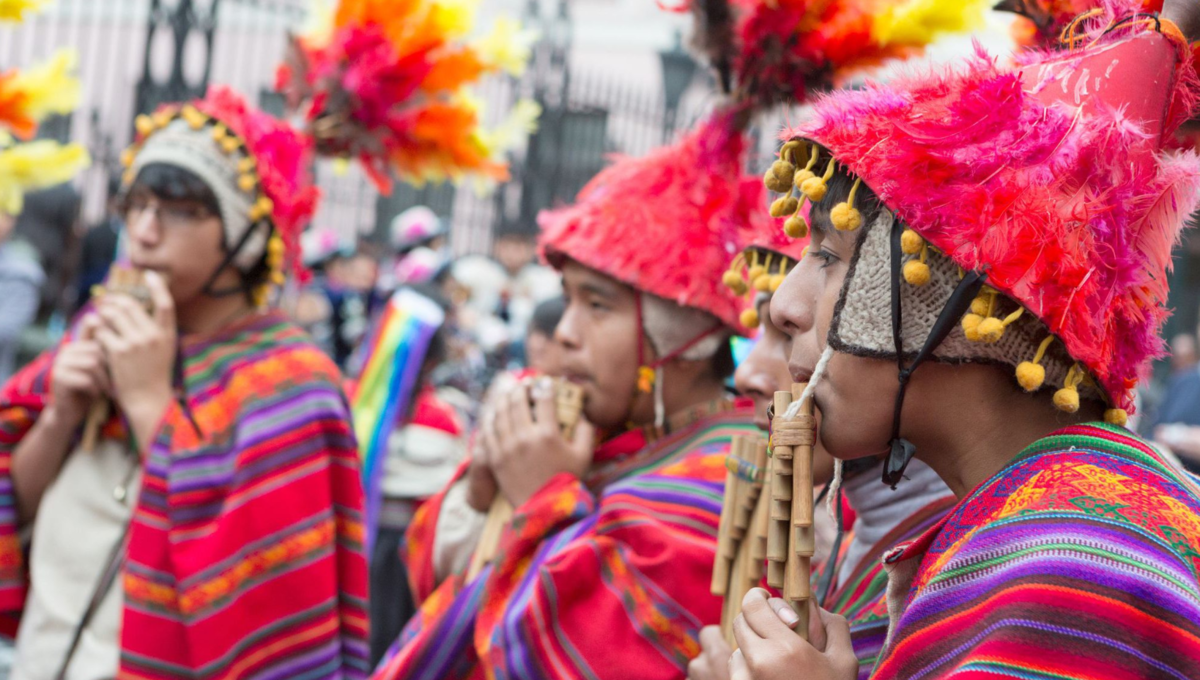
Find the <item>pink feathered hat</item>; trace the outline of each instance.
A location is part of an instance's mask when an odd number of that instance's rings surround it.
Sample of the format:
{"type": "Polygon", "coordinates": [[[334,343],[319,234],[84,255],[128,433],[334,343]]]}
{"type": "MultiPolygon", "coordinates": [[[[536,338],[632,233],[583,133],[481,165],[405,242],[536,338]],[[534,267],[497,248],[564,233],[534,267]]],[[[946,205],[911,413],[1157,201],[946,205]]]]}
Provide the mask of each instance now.
{"type": "Polygon", "coordinates": [[[739,321],[742,300],[722,283],[721,274],[751,236],[771,227],[764,206],[765,194],[761,180],[742,172],[746,142],[734,126],[732,111],[717,114],[676,143],[639,158],[620,157],[582,189],[575,204],[540,214],[540,245],[544,258],[558,268],[567,257],[635,288],[683,306],[706,311],[740,334],[746,332],[739,321]]]}
{"type": "MultiPolygon", "coordinates": [[[[986,273],[986,283],[1033,314],[1091,376],[1113,408],[1133,412],[1133,389],[1143,364],[1162,355],[1161,325],[1165,319],[1170,252],[1200,196],[1200,161],[1194,152],[1170,149],[1174,131],[1192,113],[1197,83],[1186,46],[1156,30],[1156,19],[1135,15],[1133,21],[1113,22],[1111,14],[1087,30],[1073,50],[1024,56],[1018,68],[1005,68],[980,51],[955,73],[921,75],[829,95],[816,102],[811,120],[786,132],[783,139],[815,143],[851,174],[861,179],[903,223],[929,244],[966,271],[986,273]]],[[[798,165],[810,156],[809,145],[801,144],[798,165]]],[[[857,228],[858,222],[842,222],[842,227],[857,228]]]]}

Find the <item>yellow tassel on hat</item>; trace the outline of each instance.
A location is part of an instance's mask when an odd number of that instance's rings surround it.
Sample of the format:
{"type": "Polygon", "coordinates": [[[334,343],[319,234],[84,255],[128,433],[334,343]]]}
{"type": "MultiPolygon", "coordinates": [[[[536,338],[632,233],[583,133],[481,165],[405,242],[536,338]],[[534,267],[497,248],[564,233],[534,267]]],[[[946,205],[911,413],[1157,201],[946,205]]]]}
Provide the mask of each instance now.
{"type": "Polygon", "coordinates": [[[231,154],[238,150],[241,146],[241,141],[236,136],[229,134],[219,141],[219,143],[223,151],[227,154],[231,154]]]}
{"type": "Polygon", "coordinates": [[[764,177],[764,185],[771,191],[777,193],[788,193],[791,189],[791,185],[789,181],[779,179],[774,173],[772,169],[768,169],[764,177]]]}
{"type": "Polygon", "coordinates": [[[742,325],[747,328],[757,328],[760,324],[759,314],[755,308],[751,307],[744,310],[740,315],[739,319],[742,325]]]}
{"type": "Polygon", "coordinates": [[[1082,380],[1082,371],[1077,365],[1073,365],[1068,372],[1064,387],[1058,390],[1053,397],[1053,402],[1056,408],[1067,413],[1074,413],[1078,411],[1080,406],[1080,397],[1078,391],[1078,385],[1082,380]]]}
{"type": "Polygon", "coordinates": [[[252,192],[257,185],[257,178],[250,174],[243,174],[239,176],[238,185],[241,190],[245,192],[252,192]]]}
{"type": "Polygon", "coordinates": [[[1120,427],[1125,427],[1128,422],[1128,414],[1124,409],[1114,408],[1105,410],[1104,418],[1105,422],[1120,427]]]}
{"type": "Polygon", "coordinates": [[[863,220],[861,212],[855,206],[856,193],[861,183],[861,178],[856,178],[848,197],[846,201],[835,206],[830,213],[830,219],[836,230],[843,231],[852,231],[861,227],[863,220]]]}
{"type": "Polygon", "coordinates": [[[770,216],[777,218],[789,216],[795,214],[799,208],[799,200],[789,195],[780,197],[773,202],[770,208],[770,216]]]}
{"type": "Polygon", "coordinates": [[[828,189],[828,182],[832,177],[836,168],[836,161],[831,158],[822,177],[814,177],[804,181],[801,190],[813,204],[820,202],[826,194],[828,189]]]}
{"type": "Polygon", "coordinates": [[[124,150],[121,155],[121,163],[124,168],[131,168],[134,164],[137,151],[133,146],[124,150]]]}
{"type": "Polygon", "coordinates": [[[906,228],[902,233],[901,240],[901,248],[903,253],[909,255],[916,255],[920,253],[925,244],[924,239],[914,230],[910,228],[906,228]]]}
{"type": "Polygon", "coordinates": [[[758,262],[758,252],[756,251],[751,253],[751,265],[748,270],[747,276],[747,280],[751,282],[755,281],[759,277],[766,273],[766,268],[758,262]]]}
{"type": "Polygon", "coordinates": [[[809,225],[806,219],[797,212],[784,223],[784,231],[787,236],[794,239],[800,239],[806,237],[809,232],[809,225]]]}
{"type": "Polygon", "coordinates": [[[1047,336],[1041,343],[1032,361],[1026,361],[1019,364],[1016,370],[1016,377],[1018,382],[1026,392],[1033,392],[1041,388],[1045,380],[1045,368],[1041,364],[1047,350],[1055,337],[1047,336]]]}
{"type": "Polygon", "coordinates": [[[983,316],[972,313],[967,313],[960,322],[967,340],[974,342],[978,342],[980,337],[979,334],[979,327],[983,320],[983,316]]]}
{"type": "Polygon", "coordinates": [[[274,207],[273,201],[268,197],[264,196],[260,196],[250,211],[249,215],[252,221],[256,222],[263,219],[270,217],[273,211],[274,207]]]}
{"type": "Polygon", "coordinates": [[[141,114],[135,118],[135,127],[139,136],[146,136],[151,134],[158,129],[155,122],[149,115],[141,114]]]}
{"type": "Polygon", "coordinates": [[[228,130],[224,124],[218,124],[213,127],[212,134],[213,141],[220,142],[225,139],[226,135],[228,134],[228,130]]]}
{"type": "Polygon", "coordinates": [[[255,160],[249,156],[239,161],[237,167],[239,173],[244,174],[252,173],[257,169],[255,160]]]}
{"type": "Polygon", "coordinates": [[[802,189],[805,182],[815,178],[815,174],[812,170],[819,157],[819,148],[815,143],[811,151],[809,159],[805,168],[796,171],[793,177],[793,186],[798,189],[802,189]]]}
{"type": "Polygon", "coordinates": [[[191,105],[187,105],[182,108],[180,115],[192,130],[200,130],[209,120],[206,115],[191,105]]]}
{"type": "Polygon", "coordinates": [[[725,286],[738,296],[744,295],[747,291],[747,286],[745,281],[742,277],[739,272],[731,268],[725,272],[722,279],[725,286]]]}
{"type": "Polygon", "coordinates": [[[165,127],[171,123],[175,117],[175,111],[168,109],[164,109],[153,113],[152,122],[157,130],[165,127]]]}
{"type": "Polygon", "coordinates": [[[782,286],[786,278],[786,274],[780,273],[770,277],[770,283],[769,292],[774,293],[782,286]]]}
{"type": "Polygon", "coordinates": [[[903,270],[903,274],[906,281],[910,284],[916,286],[923,286],[929,283],[931,276],[931,271],[929,267],[926,263],[928,248],[927,244],[923,244],[920,253],[919,260],[911,260],[904,265],[903,270]]]}

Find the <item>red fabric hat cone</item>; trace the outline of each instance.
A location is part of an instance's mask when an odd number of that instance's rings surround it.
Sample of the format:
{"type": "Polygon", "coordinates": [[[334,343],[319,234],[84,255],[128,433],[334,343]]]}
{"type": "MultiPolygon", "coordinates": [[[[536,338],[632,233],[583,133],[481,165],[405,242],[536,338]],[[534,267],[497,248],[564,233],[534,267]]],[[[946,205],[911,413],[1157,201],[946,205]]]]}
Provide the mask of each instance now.
{"type": "Polygon", "coordinates": [[[742,171],[746,142],[733,126],[733,112],[721,112],[676,143],[639,158],[620,157],[582,189],[574,205],[541,213],[539,219],[542,256],[559,268],[567,257],[646,293],[710,313],[737,332],[746,332],[738,319],[743,303],[721,282],[721,275],[752,234],[775,227],[766,212],[766,192],[759,177],[747,176],[742,171]]]}

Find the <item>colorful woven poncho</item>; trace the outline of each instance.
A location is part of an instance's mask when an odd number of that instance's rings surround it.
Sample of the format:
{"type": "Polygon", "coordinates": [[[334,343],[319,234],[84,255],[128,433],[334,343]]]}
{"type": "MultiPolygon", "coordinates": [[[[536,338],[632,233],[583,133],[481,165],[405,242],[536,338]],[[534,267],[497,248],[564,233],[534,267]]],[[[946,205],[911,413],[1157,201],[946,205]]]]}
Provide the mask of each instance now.
{"type": "MultiPolygon", "coordinates": [[[[367,676],[366,621],[366,565],[362,553],[362,494],[358,479],[356,446],[336,369],[302,332],[277,313],[259,315],[200,341],[183,338],[181,352],[186,405],[172,404],[144,461],[144,482],[134,513],[123,574],[124,603],[119,678],[361,678],[367,676]]],[[[10,470],[12,452],[47,404],[53,351],[31,364],[0,390],[0,610],[16,618],[23,607],[26,585],[10,470]]]]}
{"type": "Polygon", "coordinates": [[[709,593],[725,469],[724,460],[732,435],[755,432],[750,413],[738,410],[702,418],[669,436],[650,442],[642,430],[632,430],[600,446],[586,483],[565,474],[556,477],[517,511],[501,539],[496,561],[468,584],[460,574],[436,585],[432,567],[433,539],[443,496],[435,497],[423,506],[409,532],[410,576],[423,605],[375,676],[383,680],[483,678],[637,678],[647,680],[684,677],[688,661],[699,652],[698,629],[719,619],[721,601],[709,593]]]}
{"type": "Polygon", "coordinates": [[[1195,479],[1177,469],[1150,446],[1122,428],[1097,424],[1069,427],[1035,442],[1010,464],[963,499],[947,518],[913,543],[887,556],[895,600],[890,607],[903,613],[893,623],[889,644],[873,676],[877,680],[956,677],[1093,679],[1196,678],[1200,668],[1200,490],[1195,479]]]}

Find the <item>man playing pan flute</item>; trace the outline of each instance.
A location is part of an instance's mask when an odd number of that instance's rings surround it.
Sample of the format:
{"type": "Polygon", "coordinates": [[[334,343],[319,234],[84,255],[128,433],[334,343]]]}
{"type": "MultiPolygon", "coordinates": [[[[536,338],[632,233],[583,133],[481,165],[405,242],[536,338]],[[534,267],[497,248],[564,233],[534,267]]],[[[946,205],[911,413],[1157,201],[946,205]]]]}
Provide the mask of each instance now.
{"type": "Polygon", "coordinates": [[[361,546],[362,493],[357,477],[356,447],[337,370],[304,333],[264,303],[295,252],[296,239],[315,208],[316,192],[309,176],[311,142],[224,89],[214,89],[207,99],[138,119],[138,140],[127,156],[127,258],[144,279],[123,292],[115,275],[106,294],[75,325],[67,340],[14,377],[0,393],[0,609],[20,618],[14,678],[362,678],[366,669],[366,569],[361,546]],[[96,437],[79,435],[94,403],[111,398],[113,418],[96,437]],[[25,553],[18,532],[32,535],[25,553]]]}
{"type": "Polygon", "coordinates": [[[733,367],[728,340],[738,330],[739,300],[718,281],[729,254],[741,248],[748,221],[762,218],[763,194],[739,174],[742,144],[723,116],[677,143],[640,159],[622,159],[601,173],[581,193],[576,205],[543,215],[541,242],[545,257],[563,273],[567,307],[555,334],[565,349],[563,375],[584,391],[583,417],[570,441],[558,434],[553,390],[512,389],[483,421],[473,470],[421,509],[411,531],[410,565],[423,606],[381,668],[379,678],[683,678],[688,661],[698,652],[698,629],[719,619],[721,602],[709,592],[727,449],[733,434],[754,432],[750,410],[734,408],[723,386],[733,367]],[[497,556],[472,582],[463,583],[465,570],[495,492],[510,501],[516,513],[500,538],[497,556]],[[711,145],[714,129],[731,135],[711,145]]]}
{"type": "MultiPolygon", "coordinates": [[[[872,678],[1018,677],[1091,678],[1195,677],[1200,657],[1200,489],[1194,479],[1124,427],[1143,364],[1161,353],[1171,249],[1200,196],[1200,158],[1170,140],[1179,122],[1195,114],[1196,80],[1187,43],[1169,21],[1115,1],[1068,29],[1061,50],[1022,56],[1016,69],[979,54],[950,69],[836,94],[815,105],[813,118],[788,134],[777,170],[817,208],[812,255],[785,280],[772,303],[771,318],[793,338],[793,373],[813,372],[823,445],[838,458],[887,451],[882,480],[889,486],[904,485],[904,470],[915,457],[933,467],[961,500],[939,525],[886,555],[891,625],[872,678]]],[[[824,612],[810,629],[812,644],[801,640],[777,619],[759,595],[736,628],[740,649],[732,661],[734,678],[853,678],[857,667],[844,619],[824,612]]]]}
{"type": "MultiPolygon", "coordinates": [[[[882,648],[888,625],[886,594],[887,576],[881,556],[894,545],[916,537],[943,517],[954,504],[954,496],[932,469],[917,460],[909,465],[904,484],[894,490],[878,484],[883,462],[877,457],[844,463],[840,486],[828,491],[831,506],[838,508],[843,494],[855,517],[838,521],[843,530],[830,553],[819,546],[813,559],[814,591],[821,606],[848,618],[854,651],[860,665],[859,678],[867,679],[882,648]]],[[[743,322],[760,328],[756,344],[734,373],[737,392],[755,399],[757,425],[766,432],[769,428],[767,409],[777,391],[790,389],[792,378],[788,368],[790,338],[771,321],[770,308],[773,294],[787,274],[807,256],[809,237],[792,239],[774,227],[757,236],[723,277],[736,292],[750,291],[751,306],[743,311],[743,322]]],[[[731,649],[719,629],[713,625],[701,631],[702,653],[689,666],[689,680],[728,680],[731,649]]],[[[833,477],[833,460],[818,442],[814,450],[813,482],[821,485],[833,477]]],[[[773,603],[790,624],[799,620],[777,599],[773,603]]],[[[821,213],[809,218],[822,219],[821,213]]]]}

